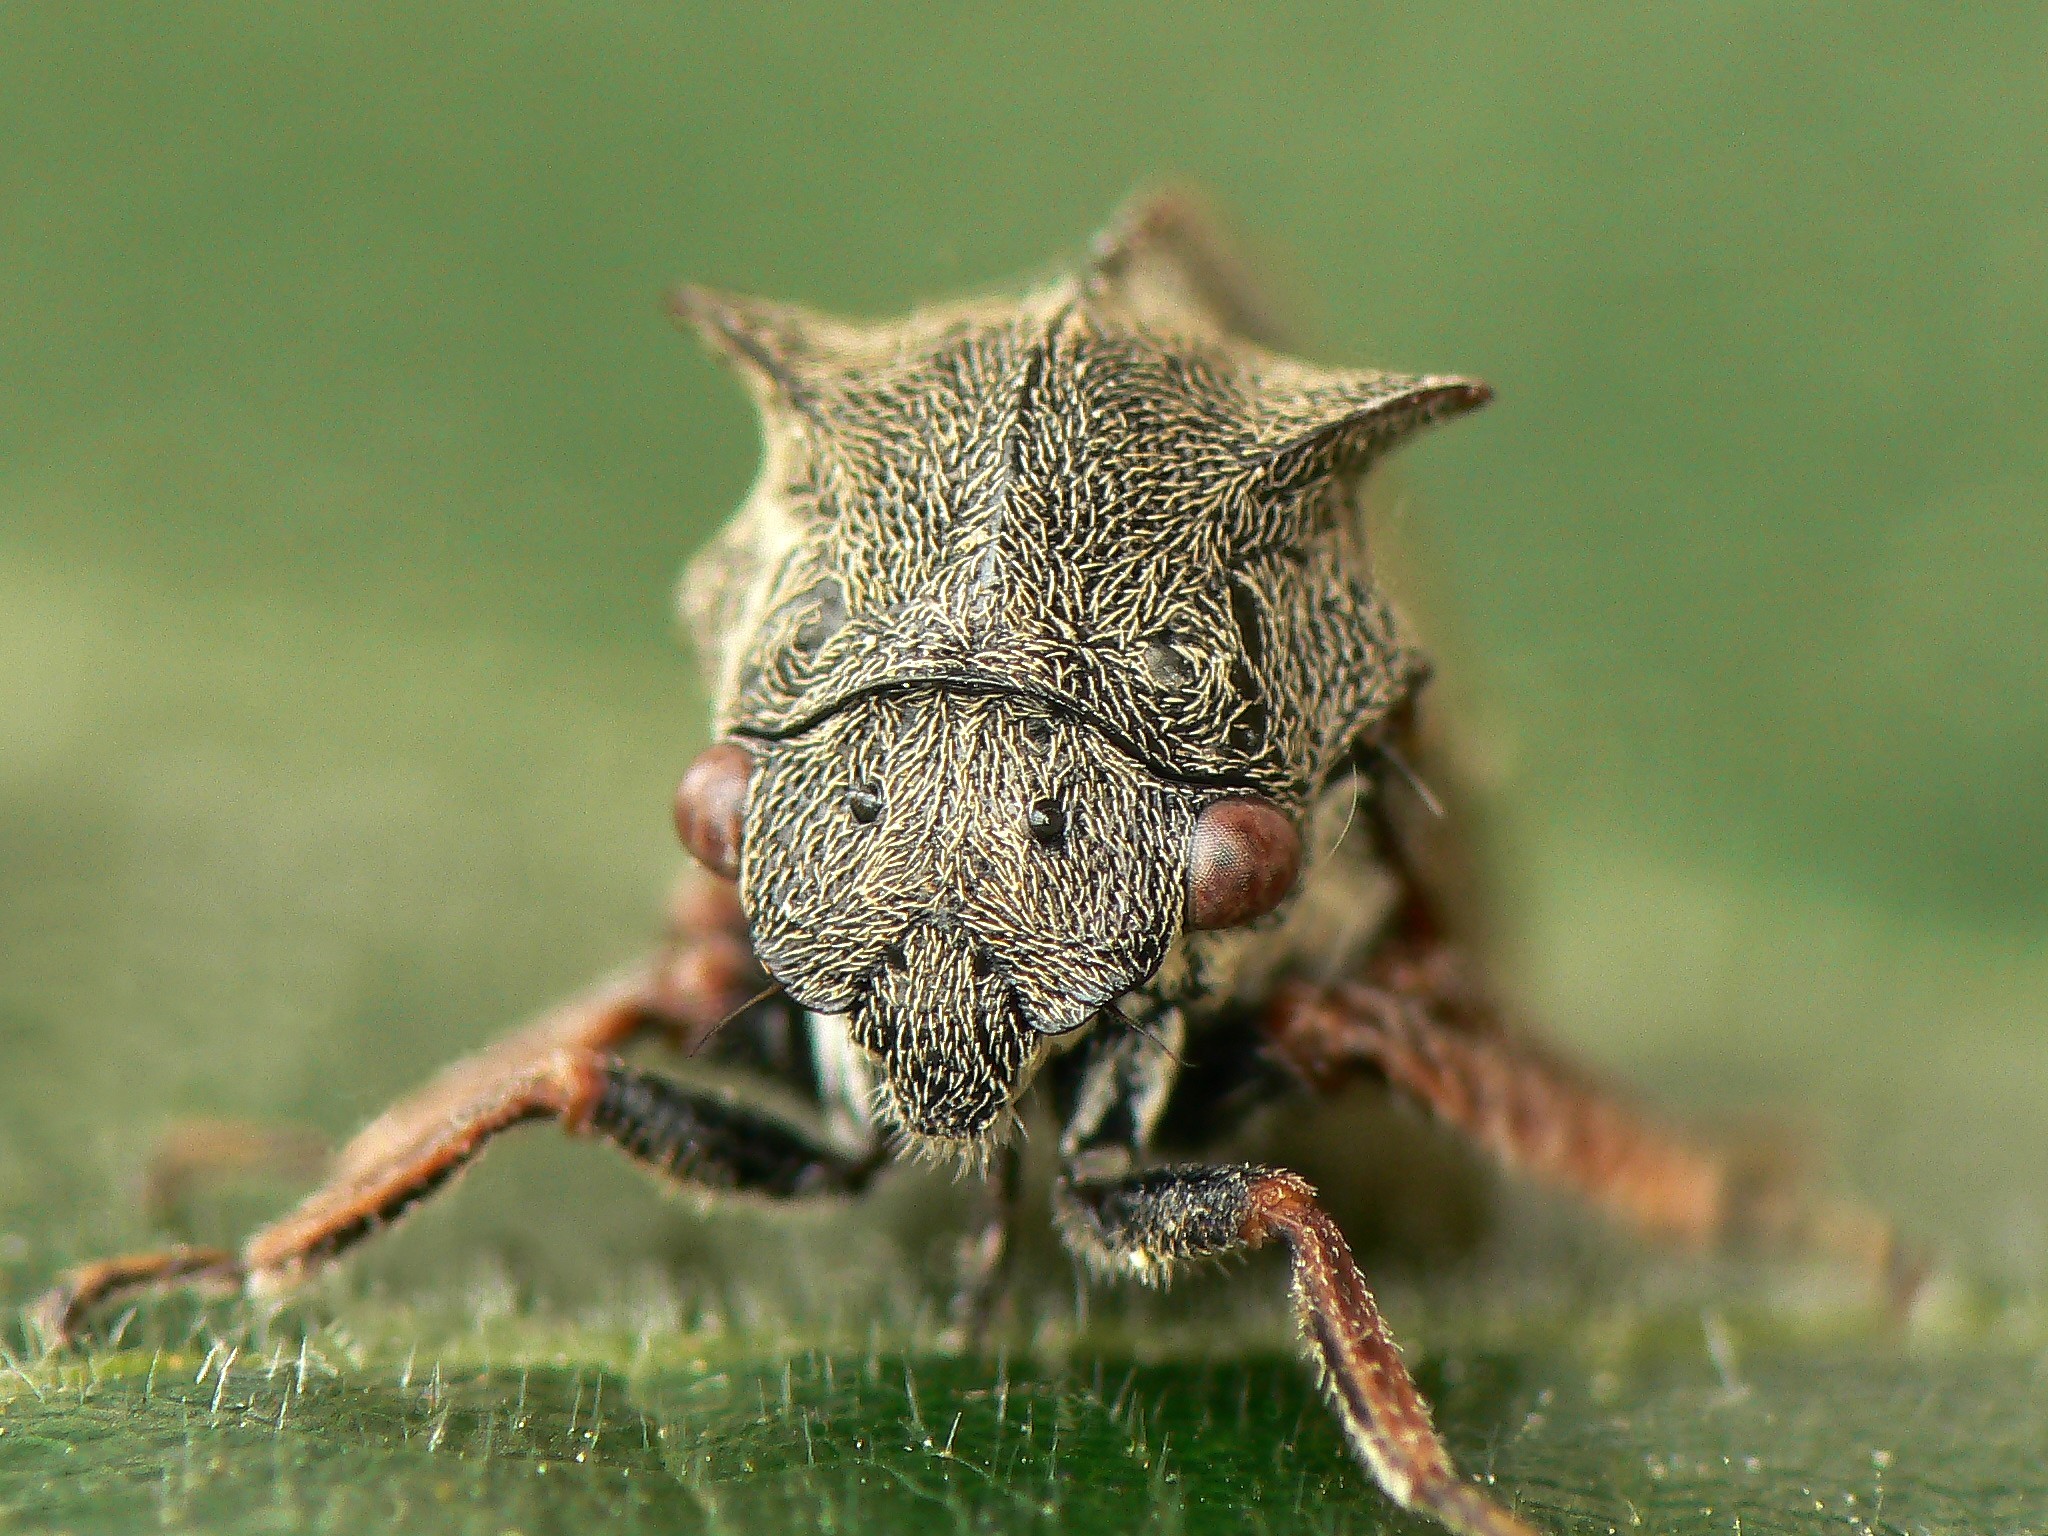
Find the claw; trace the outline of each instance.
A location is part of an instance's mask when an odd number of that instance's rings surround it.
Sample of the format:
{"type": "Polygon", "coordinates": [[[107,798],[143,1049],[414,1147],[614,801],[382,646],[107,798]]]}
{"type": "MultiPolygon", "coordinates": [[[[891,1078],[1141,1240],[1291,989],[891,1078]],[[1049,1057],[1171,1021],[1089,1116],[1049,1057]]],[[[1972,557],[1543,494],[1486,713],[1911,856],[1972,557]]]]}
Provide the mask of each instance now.
{"type": "Polygon", "coordinates": [[[234,1252],[221,1248],[181,1245],[172,1248],[101,1261],[74,1269],[31,1307],[28,1318],[49,1351],[73,1344],[82,1322],[94,1309],[117,1296],[176,1283],[218,1284],[239,1290],[244,1280],[242,1265],[234,1252]]]}

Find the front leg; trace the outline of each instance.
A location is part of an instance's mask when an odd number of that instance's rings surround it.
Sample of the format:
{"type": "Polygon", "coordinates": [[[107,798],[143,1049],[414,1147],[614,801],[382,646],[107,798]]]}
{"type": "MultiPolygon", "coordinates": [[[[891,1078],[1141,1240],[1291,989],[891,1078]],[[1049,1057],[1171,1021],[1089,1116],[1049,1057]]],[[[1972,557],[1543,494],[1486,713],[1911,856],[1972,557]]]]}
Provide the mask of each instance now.
{"type": "Polygon", "coordinates": [[[344,1168],[285,1217],[253,1235],[240,1251],[180,1248],[87,1265],[68,1276],[39,1303],[37,1319],[52,1343],[68,1340],[93,1311],[124,1296],[174,1283],[260,1296],[282,1292],[385,1227],[452,1180],[500,1133],[527,1122],[552,1119],[571,1133],[607,1140],[645,1167],[694,1184],[781,1199],[857,1191],[879,1165],[878,1153],[853,1153],[714,1091],[699,1090],[630,1067],[603,1052],[571,1047],[531,1059],[490,1080],[471,1072],[469,1099],[444,1105],[445,1116],[404,1144],[381,1143],[374,1158],[344,1168]]]}
{"type": "Polygon", "coordinates": [[[747,1006],[767,1000],[766,979],[752,953],[737,894],[728,883],[695,871],[680,883],[671,899],[668,941],[638,966],[565,1002],[449,1067],[382,1113],[330,1157],[319,1136],[303,1129],[205,1117],[176,1121],[158,1140],[143,1179],[143,1206],[155,1218],[174,1215],[190,1192],[228,1175],[258,1170],[307,1183],[372,1165],[430,1131],[490,1085],[564,1048],[616,1052],[652,1031],[683,1054],[699,1053],[808,1090],[812,1081],[808,1055],[799,1048],[801,1033],[787,1008],[747,1006]]]}
{"type": "Polygon", "coordinates": [[[1302,1335],[1352,1447],[1384,1491],[1402,1507],[1425,1513],[1461,1536],[1536,1536],[1532,1528],[1459,1476],[1338,1227],[1316,1202],[1312,1188],[1294,1173],[1248,1165],[1218,1167],[1174,1166],[1105,1182],[1063,1178],[1054,1190],[1055,1213],[1067,1244],[1098,1269],[1158,1284],[1180,1262],[1252,1249],[1276,1238],[1288,1245],[1293,1263],[1293,1297],[1302,1335]]]}
{"type": "Polygon", "coordinates": [[[1119,1033],[1101,1033],[1074,1054],[1054,1078],[1065,1125],[1060,1148],[1065,1171],[1052,1188],[1054,1217],[1067,1246],[1097,1271],[1162,1284],[1178,1263],[1256,1248],[1278,1237],[1293,1257],[1293,1295],[1303,1335],[1353,1449],[1383,1489],[1401,1505],[1430,1515],[1461,1536],[1534,1536],[1532,1529],[1459,1478],[1341,1233],[1299,1175],[1255,1166],[1179,1166],[1136,1172],[1178,1079],[1187,1034],[1180,1010],[1167,1008],[1119,1033]]]}
{"type": "Polygon", "coordinates": [[[52,1343],[67,1340],[94,1310],[123,1297],[177,1283],[216,1291],[267,1293],[287,1289],[319,1265],[392,1221],[454,1178],[498,1133],[529,1120],[553,1119],[571,1131],[611,1140],[641,1162],[694,1181],[781,1196],[856,1188],[876,1161],[728,1102],[626,1068],[614,1053],[650,1030],[662,1032],[683,1050],[696,1050],[755,992],[760,979],[730,892],[699,879],[679,896],[670,944],[644,964],[565,1003],[495,1044],[454,1064],[365,1127],[337,1155],[327,1181],[290,1214],[251,1237],[240,1251],[182,1246],[103,1261],[71,1271],[41,1302],[36,1316],[52,1343]]]}

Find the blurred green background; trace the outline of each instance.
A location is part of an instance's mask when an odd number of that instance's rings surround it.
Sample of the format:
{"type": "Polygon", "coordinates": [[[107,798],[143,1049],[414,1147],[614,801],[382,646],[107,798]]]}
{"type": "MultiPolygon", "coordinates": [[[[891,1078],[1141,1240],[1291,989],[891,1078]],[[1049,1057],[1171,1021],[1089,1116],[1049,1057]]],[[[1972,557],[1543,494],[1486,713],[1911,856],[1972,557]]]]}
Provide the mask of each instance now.
{"type": "MultiPolygon", "coordinates": [[[[1067,256],[1134,186],[1172,174],[1206,185],[1268,267],[1315,356],[1484,376],[1499,402],[1405,455],[1395,516],[1429,555],[1431,612],[1499,790],[1515,975],[1565,1038],[1706,1118],[1768,1101],[1816,1134],[1842,1181],[1903,1214],[1963,1278],[1903,1337],[1804,1282],[1632,1267],[1591,1292],[1568,1218],[1509,1199],[1505,1232],[1436,1271],[1401,1269],[1403,1220],[1381,1217],[1395,1312],[1467,1458],[1542,1496],[1560,1530],[1626,1522],[1794,1530],[1855,1517],[1932,1529],[2048,1529],[2042,1301],[2048,1246],[2048,11],[2037,5],[1462,5],[1420,6],[0,6],[0,1297],[24,1300],[58,1263],[151,1236],[131,1188],[155,1135],[178,1114],[244,1114],[341,1133],[449,1055],[640,946],[674,866],[666,793],[699,738],[701,706],[668,613],[673,574],[751,478],[755,431],[740,392],[661,318],[664,287],[683,277],[865,313],[1030,275],[1067,256]],[[1764,1356],[1743,1410],[1698,1321],[1733,1295],[1764,1356]],[[1890,1517],[1838,1500],[1893,1465],[1890,1517]],[[1774,1459],[1745,1485],[1746,1435],[1774,1459]]],[[[487,1445],[507,1362],[549,1361],[573,1441],[588,1368],[625,1371],[653,1469],[687,1491],[633,1519],[890,1521],[886,1500],[735,1505],[747,1480],[676,1467],[707,1338],[739,1362],[702,1466],[770,1462],[779,1348],[864,1346],[878,1316],[912,1355],[936,1250],[866,1215],[701,1215],[662,1206],[599,1154],[531,1137],[351,1271],[309,1322],[340,1372],[288,1448],[277,1386],[234,1390],[262,1451],[224,1430],[200,1335],[144,1320],[180,1363],[181,1396],[129,1391],[151,1349],[0,1374],[0,1512],[33,1529],[294,1528],[441,1510],[445,1529],[543,1528],[641,1508],[605,1481],[507,1493],[486,1454],[454,1498],[420,1469],[435,1414],[401,1365],[425,1346],[469,1367],[487,1445]]],[[[1210,1304],[1253,1330],[1244,1367],[1312,1468],[1213,1429],[1177,1492],[1087,1357],[1042,1389],[1129,1455],[1098,1479],[1107,1523],[1197,1529],[1216,1507],[1281,1528],[1378,1528],[1305,1386],[1260,1361],[1285,1332],[1232,1291],[1210,1304]]],[[[938,1477],[932,1499],[959,1528],[1035,1528],[1058,1499],[938,1477]]],[[[1189,1302],[1129,1313],[1115,1347],[1181,1358],[1189,1302]]],[[[287,1196],[258,1180],[181,1219],[219,1237],[287,1196]]],[[[963,1197],[911,1179],[882,1193],[898,1228],[963,1197]]],[[[1238,1392],[1158,1367],[1136,1391],[1180,1406],[1238,1392]]],[[[972,1368],[936,1362],[947,1402],[988,1397],[972,1368]]],[[[890,1438],[818,1387],[855,1449],[890,1438]]],[[[931,1471],[914,1434],[881,1483],[931,1471]]]]}

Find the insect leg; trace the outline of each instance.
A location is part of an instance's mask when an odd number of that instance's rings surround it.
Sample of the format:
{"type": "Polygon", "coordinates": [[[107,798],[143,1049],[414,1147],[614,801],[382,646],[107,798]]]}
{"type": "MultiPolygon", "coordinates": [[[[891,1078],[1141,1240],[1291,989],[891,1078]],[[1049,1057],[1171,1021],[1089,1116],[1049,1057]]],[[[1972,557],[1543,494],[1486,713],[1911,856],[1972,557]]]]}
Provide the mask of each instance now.
{"type": "Polygon", "coordinates": [[[1473,996],[1448,986],[1444,968],[1383,966],[1383,980],[1318,987],[1293,982],[1277,992],[1267,1018],[1271,1049],[1300,1079],[1325,1090],[1361,1072],[1375,1072],[1510,1169],[1577,1195],[1647,1234],[1702,1247],[1732,1241],[1801,1248],[1853,1262],[1882,1279],[1895,1302],[1908,1302],[1923,1273],[1920,1259],[1900,1242],[1889,1221],[1859,1206],[1804,1195],[1778,1169],[1659,1125],[1582,1070],[1498,1023],[1473,996]]]}
{"type": "Polygon", "coordinates": [[[1098,1269],[1157,1284],[1179,1262],[1241,1251],[1277,1239],[1287,1244],[1293,1263],[1293,1296],[1307,1351],[1320,1370],[1331,1404],[1355,1453],[1396,1504],[1428,1515],[1461,1536],[1535,1536],[1532,1528],[1460,1477],[1340,1232],[1299,1175],[1244,1164],[1220,1167],[1174,1166],[1108,1181],[1064,1178],[1054,1186],[1054,1209],[1067,1244],[1098,1269]]]}
{"type": "MultiPolygon", "coordinates": [[[[580,1129],[577,1095],[564,1087],[564,1072],[610,1070],[611,1054],[650,1030],[660,1030],[682,1049],[695,1048],[752,995],[759,977],[734,900],[705,878],[685,886],[675,902],[670,941],[655,957],[546,1013],[493,1045],[454,1064],[363,1128],[334,1158],[327,1183],[290,1216],[253,1237],[241,1254],[182,1245],[83,1266],[69,1274],[44,1300],[38,1313],[53,1339],[65,1339],[93,1309],[114,1298],[172,1284],[228,1290],[289,1285],[314,1263],[388,1221],[455,1173],[492,1134],[522,1120],[553,1115],[580,1129]]],[[[754,1174],[775,1161],[771,1134],[760,1157],[740,1157],[739,1171],[754,1174]]],[[[714,1111],[706,1129],[722,1123],[714,1111]]],[[[588,1129],[608,1134],[595,1119],[588,1129]]]]}
{"type": "MultiPolygon", "coordinates": [[[[721,1057],[743,1055],[761,1029],[718,1029],[758,989],[763,979],[747,942],[745,922],[736,894],[728,883],[694,872],[679,887],[671,903],[668,940],[660,953],[634,972],[564,1004],[477,1054],[457,1062],[416,1093],[394,1105],[334,1155],[317,1133],[306,1128],[207,1118],[177,1120],[157,1139],[142,1180],[143,1208],[158,1222],[176,1216],[195,1192],[225,1177],[259,1172],[310,1182],[330,1165],[340,1170],[374,1161],[386,1146],[405,1144],[470,1094],[474,1082],[499,1077],[523,1062],[567,1046],[614,1051],[647,1030],[656,1030],[681,1050],[696,1051],[707,1042],[741,1047],[716,1051],[721,1057]]],[[[742,1026],[773,1023],[748,1016],[734,1022],[742,1026]]],[[[809,1082],[806,1073],[785,1072],[799,1086],[809,1082]]]]}
{"type": "Polygon", "coordinates": [[[422,1088],[390,1107],[346,1143],[334,1159],[331,1179],[338,1181],[374,1166],[427,1137],[501,1084],[565,1050],[611,1054],[653,1031],[686,1053],[696,1051],[756,990],[760,972],[745,938],[737,901],[726,884],[698,874],[685,881],[672,901],[669,940],[656,955],[558,1006],[482,1050],[443,1069],[422,1088]]]}
{"type": "MultiPolygon", "coordinates": [[[[451,1065],[424,1087],[384,1112],[354,1137],[334,1159],[325,1185],[301,1207],[300,1215],[420,1155],[420,1149],[473,1136],[487,1110],[565,1052],[606,1052],[632,1038],[654,1017],[652,1005],[662,983],[652,964],[559,1006],[496,1044],[451,1065]]],[[[93,1309],[120,1297],[176,1283],[204,1289],[241,1289],[250,1274],[243,1259],[226,1250],[179,1245],[84,1265],[70,1272],[40,1303],[37,1315],[53,1341],[65,1340],[93,1309]]],[[[294,1223],[291,1218],[257,1236],[251,1246],[294,1223]]]]}
{"type": "Polygon", "coordinates": [[[237,1256],[221,1250],[181,1248],[90,1265],[73,1272],[39,1304],[38,1317],[53,1342],[68,1338],[91,1311],[121,1296],[175,1282],[266,1295],[289,1289],[325,1263],[388,1225],[458,1175],[497,1134],[528,1121],[554,1119],[572,1133],[608,1140],[641,1164],[691,1183],[786,1198],[857,1190],[877,1165],[874,1155],[855,1155],[717,1093],[693,1089],[632,1068],[599,1051],[565,1046],[486,1078],[470,1063],[468,1099],[458,1103],[443,1095],[441,1117],[405,1145],[383,1138],[373,1156],[359,1155],[291,1213],[252,1236],[237,1256]]]}
{"type": "Polygon", "coordinates": [[[525,1064],[494,1082],[479,1085],[473,1097],[408,1146],[387,1148],[376,1162],[349,1169],[246,1244],[241,1258],[249,1290],[262,1292],[294,1285],[316,1266],[388,1224],[458,1174],[498,1133],[529,1120],[555,1119],[569,1132],[607,1139],[637,1161],[692,1183],[784,1198],[856,1188],[872,1167],[872,1158],[850,1156],[815,1137],[712,1092],[693,1089],[636,1069],[597,1051],[569,1048],[525,1064]]]}
{"type": "Polygon", "coordinates": [[[957,1280],[943,1339],[948,1348],[978,1351],[989,1333],[1008,1272],[1011,1253],[1011,1234],[1017,1212],[1022,1156],[1018,1143],[1013,1140],[995,1151],[987,1179],[986,1207],[981,1224],[963,1241],[957,1280]]]}

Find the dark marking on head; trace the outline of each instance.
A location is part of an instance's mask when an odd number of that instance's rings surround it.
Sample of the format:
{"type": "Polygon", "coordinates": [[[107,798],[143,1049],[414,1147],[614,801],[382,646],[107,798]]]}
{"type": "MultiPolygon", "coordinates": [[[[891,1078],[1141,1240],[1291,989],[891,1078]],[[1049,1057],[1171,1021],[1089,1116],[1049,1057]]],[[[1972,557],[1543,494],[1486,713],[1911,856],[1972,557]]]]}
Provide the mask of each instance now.
{"type": "Polygon", "coordinates": [[[1234,577],[1227,584],[1228,597],[1233,620],[1247,666],[1257,669],[1265,659],[1265,641],[1264,626],[1256,594],[1242,577],[1234,577]]]}
{"type": "Polygon", "coordinates": [[[1148,673],[1154,682],[1163,688],[1185,689],[1194,685],[1198,678],[1197,669],[1174,645],[1171,635],[1154,638],[1144,646],[1143,659],[1148,673]]]}

